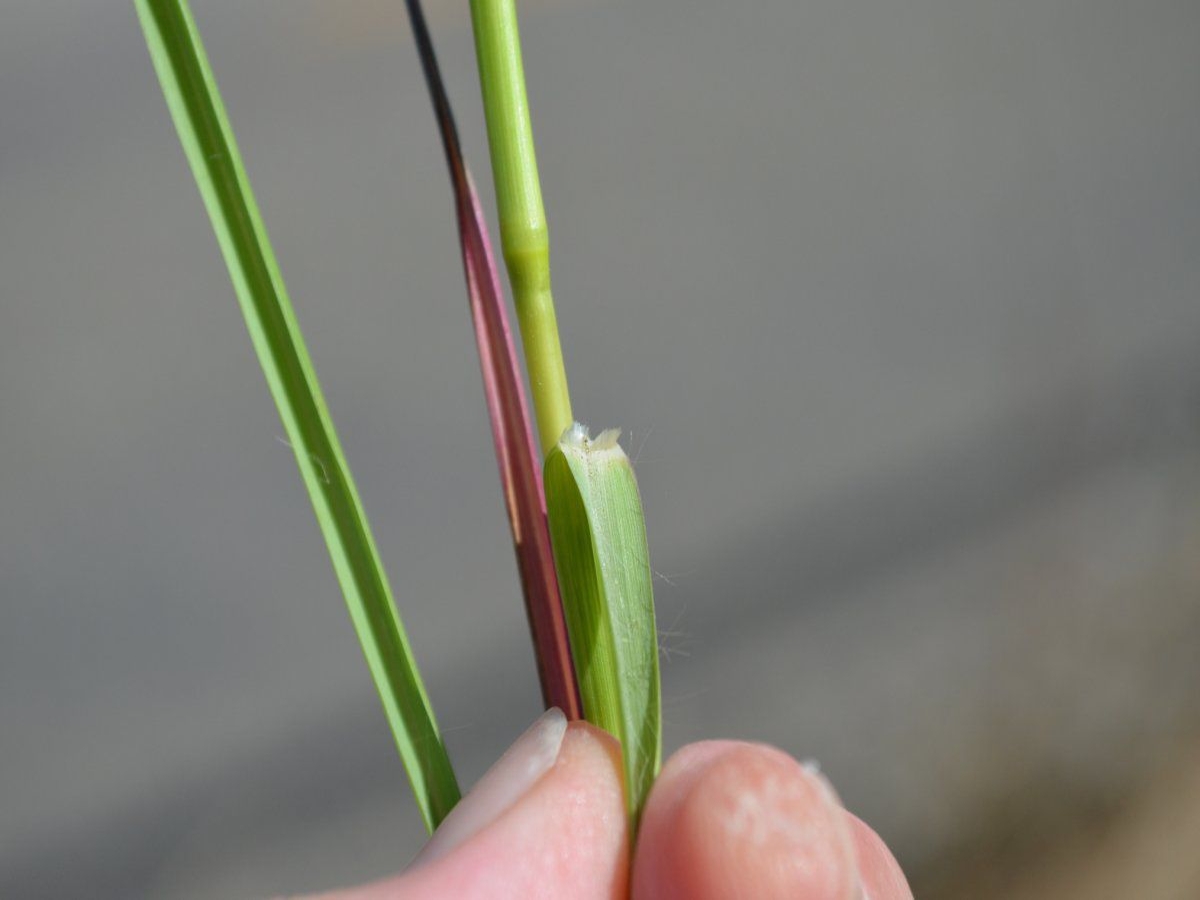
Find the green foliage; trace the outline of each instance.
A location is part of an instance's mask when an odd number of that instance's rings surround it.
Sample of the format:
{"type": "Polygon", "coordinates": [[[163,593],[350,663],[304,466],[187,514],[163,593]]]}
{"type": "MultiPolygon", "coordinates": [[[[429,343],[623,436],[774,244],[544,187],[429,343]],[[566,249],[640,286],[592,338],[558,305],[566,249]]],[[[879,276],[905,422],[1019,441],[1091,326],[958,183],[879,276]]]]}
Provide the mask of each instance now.
{"type": "Polygon", "coordinates": [[[256,352],[309,495],[350,614],[426,826],[432,831],[459,799],[459,790],[392,596],[381,561],[278,268],[210,68],[186,0],[134,0],[152,60],[231,277],[256,352]]]}
{"type": "Polygon", "coordinates": [[[614,432],[604,432],[592,441],[580,425],[568,431],[546,459],[545,482],[551,536],[575,665],[586,719],[615,735],[622,743],[627,807],[635,830],[644,801],[661,764],[661,710],[657,636],[644,517],[633,469],[614,432]]]}

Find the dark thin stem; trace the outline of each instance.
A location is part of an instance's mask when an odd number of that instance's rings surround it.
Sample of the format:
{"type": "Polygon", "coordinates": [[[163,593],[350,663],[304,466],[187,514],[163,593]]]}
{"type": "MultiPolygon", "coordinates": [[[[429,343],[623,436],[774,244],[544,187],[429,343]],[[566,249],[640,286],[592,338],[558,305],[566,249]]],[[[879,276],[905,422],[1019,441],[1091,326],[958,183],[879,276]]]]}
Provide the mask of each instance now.
{"type": "Polygon", "coordinates": [[[558,706],[572,720],[583,716],[549,538],[539,453],[533,440],[529,416],[502,291],[483,216],[463,154],[458,133],[420,1],[405,0],[439,129],[453,188],[466,279],[498,464],[506,500],[545,706],[558,706]]]}

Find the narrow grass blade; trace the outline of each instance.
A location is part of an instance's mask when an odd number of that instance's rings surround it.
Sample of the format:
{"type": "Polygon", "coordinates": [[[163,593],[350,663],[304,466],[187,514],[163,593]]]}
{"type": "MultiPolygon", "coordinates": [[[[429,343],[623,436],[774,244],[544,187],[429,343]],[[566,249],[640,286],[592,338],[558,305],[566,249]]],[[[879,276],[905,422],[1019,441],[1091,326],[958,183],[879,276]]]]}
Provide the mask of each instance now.
{"type": "Polygon", "coordinates": [[[220,245],[255,349],[306,486],[349,611],[426,826],[432,831],[460,798],[457,783],[387,583],[387,579],[263,225],[199,35],[185,0],[134,0],[148,46],[172,116],[220,245]]]}
{"type": "Polygon", "coordinates": [[[484,217],[465,159],[420,0],[405,0],[437,121],[452,182],[466,282],[497,460],[507,506],[545,706],[557,706],[571,719],[583,718],[549,538],[541,472],[504,299],[484,217]]]}
{"type": "Polygon", "coordinates": [[[643,803],[661,764],[661,708],[657,637],[644,517],[633,468],[617,440],[618,432],[606,430],[593,441],[578,424],[568,431],[547,457],[545,477],[550,528],[586,719],[615,735],[622,744],[627,808],[635,832],[643,803]]]}

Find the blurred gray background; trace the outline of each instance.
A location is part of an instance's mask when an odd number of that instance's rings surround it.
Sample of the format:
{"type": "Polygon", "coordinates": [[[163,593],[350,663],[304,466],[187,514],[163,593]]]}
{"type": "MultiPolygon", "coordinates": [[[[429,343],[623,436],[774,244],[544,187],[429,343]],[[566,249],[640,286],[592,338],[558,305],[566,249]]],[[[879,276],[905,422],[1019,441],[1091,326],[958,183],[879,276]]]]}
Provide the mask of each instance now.
{"type": "MultiPolygon", "coordinates": [[[[747,736],[819,760],[845,799],[894,846],[921,897],[1198,897],[1200,882],[1200,166],[1200,6],[1187,0],[1034,0],[966,4],[949,0],[661,0],[532,0],[522,5],[525,58],[554,250],[556,292],[576,410],[593,427],[622,426],[642,479],[657,586],[668,749],[705,736],[747,736]]],[[[0,897],[250,897],[364,881],[404,866],[422,830],[309,508],[128,2],[4,0],[0,27],[0,897]]],[[[276,249],[457,766],[467,784],[539,713],[539,699],[482,399],[441,152],[400,0],[194,0],[194,7],[276,249]]],[[[478,181],[491,195],[466,2],[439,0],[429,13],[478,181]]]]}

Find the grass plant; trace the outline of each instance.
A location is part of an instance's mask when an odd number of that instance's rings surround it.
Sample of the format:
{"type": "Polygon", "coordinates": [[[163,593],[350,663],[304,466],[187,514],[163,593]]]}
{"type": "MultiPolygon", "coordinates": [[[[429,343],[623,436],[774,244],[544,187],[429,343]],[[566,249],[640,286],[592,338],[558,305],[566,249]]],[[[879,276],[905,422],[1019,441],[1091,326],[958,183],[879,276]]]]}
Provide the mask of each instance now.
{"type": "Polygon", "coordinates": [[[548,231],[537,167],[514,0],[470,0],[503,250],[521,330],[545,463],[546,500],[556,566],[585,718],[615,735],[622,743],[626,801],[634,830],[661,759],[661,717],[657,635],[643,510],[631,464],[617,442],[618,431],[605,431],[593,442],[572,414],[551,288],[548,231]]]}
{"type": "MultiPolygon", "coordinates": [[[[627,807],[634,827],[662,756],[656,628],[643,511],[631,465],[612,431],[591,440],[573,418],[550,284],[548,229],[541,195],[513,0],[470,0],[505,260],[523,340],[539,440],[534,442],[513,341],[483,215],[465,161],[419,0],[406,1],[450,170],[467,286],[493,435],[546,703],[612,732],[622,743],[627,807]]],[[[229,271],[251,339],[301,472],[355,628],[425,823],[433,829],[460,798],[458,788],[363,510],[277,266],[187,0],[134,0],[155,68],[229,271]]]]}

